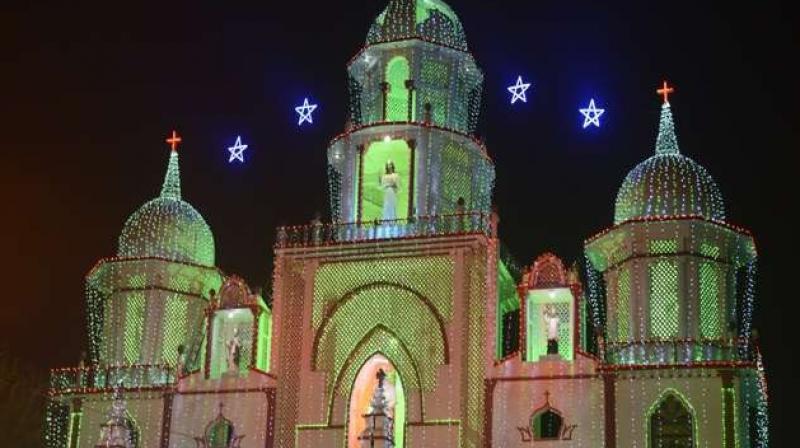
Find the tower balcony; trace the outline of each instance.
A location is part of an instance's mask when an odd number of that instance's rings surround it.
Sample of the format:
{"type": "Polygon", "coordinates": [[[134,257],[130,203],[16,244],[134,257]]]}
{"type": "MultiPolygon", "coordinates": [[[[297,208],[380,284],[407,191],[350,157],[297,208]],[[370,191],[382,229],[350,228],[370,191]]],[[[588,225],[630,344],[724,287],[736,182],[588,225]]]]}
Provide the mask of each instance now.
{"type": "Polygon", "coordinates": [[[119,385],[126,389],[158,388],[175,383],[175,372],[173,368],[167,365],[154,365],[137,364],[133,365],[94,365],[81,367],[59,368],[50,370],[49,388],[51,394],[85,393],[100,390],[110,390],[119,385]]]}
{"type": "Polygon", "coordinates": [[[753,342],[742,338],[736,339],[717,339],[695,340],[690,339],[672,340],[650,340],[606,343],[605,348],[605,359],[608,364],[617,365],[639,366],[662,365],[699,365],[719,363],[752,363],[755,359],[755,346],[753,342]]]}
{"type": "Polygon", "coordinates": [[[469,212],[452,214],[416,217],[398,220],[377,220],[366,222],[336,223],[313,223],[305,225],[278,227],[275,248],[298,248],[395,239],[405,239],[468,234],[479,234],[492,235],[495,227],[493,214],[481,212],[469,212]]]}

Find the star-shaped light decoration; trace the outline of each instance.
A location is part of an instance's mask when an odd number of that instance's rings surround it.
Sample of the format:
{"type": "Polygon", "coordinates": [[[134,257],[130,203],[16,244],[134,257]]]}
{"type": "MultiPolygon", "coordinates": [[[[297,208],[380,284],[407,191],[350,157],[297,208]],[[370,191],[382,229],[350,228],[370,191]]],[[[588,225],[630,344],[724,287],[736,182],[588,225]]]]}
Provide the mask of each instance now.
{"type": "Polygon", "coordinates": [[[228,151],[230,152],[229,163],[231,163],[235,160],[239,160],[241,164],[244,163],[243,151],[248,148],[248,144],[242,144],[240,136],[237,136],[234,146],[228,147],[228,151]]]}
{"type": "Polygon", "coordinates": [[[521,100],[523,102],[527,102],[526,93],[525,93],[531,84],[529,83],[524,83],[521,76],[519,75],[515,85],[513,85],[507,88],[510,93],[512,93],[511,104],[513,105],[517,100],[521,100]]]}
{"type": "Polygon", "coordinates": [[[596,107],[594,99],[591,99],[589,104],[587,108],[582,108],[578,111],[584,116],[584,120],[583,127],[584,129],[591,125],[600,128],[600,118],[604,113],[606,109],[598,108],[596,107]]]}
{"type": "Polygon", "coordinates": [[[295,108],[295,109],[299,116],[298,126],[301,126],[304,122],[308,122],[309,124],[313,124],[313,120],[312,115],[313,111],[317,108],[317,104],[309,104],[309,99],[305,97],[303,105],[295,108]]]}

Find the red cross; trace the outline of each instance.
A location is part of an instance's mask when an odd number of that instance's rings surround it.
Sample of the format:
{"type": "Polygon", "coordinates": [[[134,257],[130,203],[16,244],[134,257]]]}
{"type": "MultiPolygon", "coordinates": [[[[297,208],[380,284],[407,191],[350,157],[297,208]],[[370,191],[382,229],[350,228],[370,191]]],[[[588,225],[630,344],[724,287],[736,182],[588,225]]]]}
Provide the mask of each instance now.
{"type": "Polygon", "coordinates": [[[657,94],[662,95],[664,98],[664,103],[668,103],[668,95],[674,92],[674,88],[673,87],[669,87],[667,82],[666,79],[663,83],[663,87],[659,89],[657,89],[657,94]]]}
{"type": "Polygon", "coordinates": [[[174,129],[172,132],[172,136],[170,138],[166,139],[166,142],[170,144],[172,151],[176,151],[177,149],[178,144],[182,141],[181,137],[179,137],[177,133],[174,129]]]}

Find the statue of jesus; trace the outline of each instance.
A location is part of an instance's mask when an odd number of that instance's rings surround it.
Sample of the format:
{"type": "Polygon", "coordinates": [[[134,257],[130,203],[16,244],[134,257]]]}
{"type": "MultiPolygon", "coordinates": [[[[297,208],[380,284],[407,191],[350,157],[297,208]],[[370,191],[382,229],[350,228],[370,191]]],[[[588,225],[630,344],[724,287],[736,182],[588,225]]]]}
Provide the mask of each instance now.
{"type": "Polygon", "coordinates": [[[241,352],[241,341],[239,335],[239,329],[234,327],[233,333],[233,337],[226,343],[227,349],[227,356],[228,372],[237,372],[239,368],[239,364],[241,352]]]}
{"type": "Polygon", "coordinates": [[[380,186],[383,190],[383,199],[382,220],[393,220],[397,219],[397,194],[399,187],[399,176],[396,172],[394,163],[390,160],[388,160],[385,165],[385,173],[379,178],[380,186]]]}
{"type": "Polygon", "coordinates": [[[553,304],[546,304],[542,312],[543,322],[544,320],[547,339],[547,354],[558,354],[559,324],[560,320],[553,304]]]}

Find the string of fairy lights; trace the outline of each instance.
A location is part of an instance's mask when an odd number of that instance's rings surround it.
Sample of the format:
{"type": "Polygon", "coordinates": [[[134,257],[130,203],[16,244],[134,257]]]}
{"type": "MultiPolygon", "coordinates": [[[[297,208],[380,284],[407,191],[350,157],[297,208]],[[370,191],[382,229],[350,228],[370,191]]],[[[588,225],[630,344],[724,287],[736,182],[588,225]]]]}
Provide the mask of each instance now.
{"type": "MultiPolygon", "coordinates": [[[[331,222],[278,228],[270,305],[239,278],[215,267],[215,239],[204,217],[181,196],[177,130],[166,139],[171,149],[160,194],[130,215],[120,235],[117,256],[100,260],[86,277],[89,352],[78,367],[53,370],[45,426],[46,447],[111,446],[138,448],[153,446],[235,447],[243,440],[256,446],[339,446],[343,437],[350,448],[370,428],[355,390],[373,377],[376,366],[386,369],[386,386],[396,400],[391,437],[398,446],[516,446],[519,442],[568,441],[569,446],[594,447],[629,441],[629,446],[715,446],[714,438],[733,436],[724,446],[768,446],[768,393],[763,361],[752,330],[758,257],[751,233],[726,222],[722,193],[706,169],[680,152],[669,96],[675,90],[665,82],[656,92],[663,98],[654,154],[632,169],[617,192],[613,226],[584,241],[583,273],[548,253],[523,270],[504,253],[497,236],[497,215],[491,210],[496,170],[485,145],[474,136],[482,105],[484,76],[469,50],[461,22],[442,0],[394,0],[371,26],[365,46],[348,63],[349,115],[344,131],[329,142],[327,156],[331,222]],[[381,205],[384,174],[399,175],[397,208],[389,220],[381,205]]],[[[593,97],[576,109],[580,129],[600,129],[608,107],[593,97]]],[[[506,89],[512,107],[522,107],[538,86],[521,75],[506,89]]],[[[300,129],[314,125],[321,108],[311,95],[293,106],[300,129]]],[[[225,149],[228,163],[245,164],[252,144],[238,134],[225,149]]]]}

